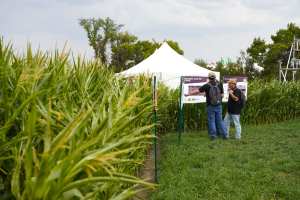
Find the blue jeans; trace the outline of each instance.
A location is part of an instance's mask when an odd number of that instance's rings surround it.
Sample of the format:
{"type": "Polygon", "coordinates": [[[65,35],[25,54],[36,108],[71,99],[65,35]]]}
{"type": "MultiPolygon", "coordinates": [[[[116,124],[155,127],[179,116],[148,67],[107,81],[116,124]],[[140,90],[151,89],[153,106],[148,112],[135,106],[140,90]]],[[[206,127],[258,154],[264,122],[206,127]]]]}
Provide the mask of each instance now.
{"type": "Polygon", "coordinates": [[[241,125],[239,119],[240,119],[240,115],[236,114],[233,114],[227,113],[225,117],[224,121],[227,131],[228,136],[229,136],[230,124],[232,120],[234,123],[235,128],[236,126],[236,131],[235,138],[241,139],[241,125]]]}
{"type": "Polygon", "coordinates": [[[217,139],[216,132],[216,123],[219,129],[222,134],[223,138],[228,138],[227,130],[226,129],[224,124],[222,120],[222,107],[221,105],[215,106],[209,105],[206,110],[207,115],[208,119],[208,128],[209,132],[211,135],[211,139],[217,139]]]}
{"type": "MultiPolygon", "coordinates": [[[[216,130],[217,134],[221,133],[221,132],[218,126],[217,127],[217,122],[215,120],[216,130]]],[[[210,135],[209,125],[208,127],[208,132],[210,135]]]]}

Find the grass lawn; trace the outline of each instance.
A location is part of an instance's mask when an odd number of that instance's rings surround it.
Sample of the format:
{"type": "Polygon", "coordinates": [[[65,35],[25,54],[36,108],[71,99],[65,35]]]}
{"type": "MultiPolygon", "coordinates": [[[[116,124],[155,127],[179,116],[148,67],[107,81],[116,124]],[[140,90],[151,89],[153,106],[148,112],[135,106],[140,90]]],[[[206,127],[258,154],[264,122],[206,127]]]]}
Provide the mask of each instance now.
{"type": "Polygon", "coordinates": [[[242,127],[242,140],[234,140],[235,128],[230,128],[230,140],[224,140],[220,138],[216,141],[210,141],[207,132],[197,132],[183,133],[180,146],[178,143],[178,134],[169,134],[164,137],[162,141],[163,154],[160,163],[158,182],[163,185],[157,189],[157,196],[151,191],[151,199],[167,200],[186,199],[192,200],[197,199],[300,199],[300,120],[296,120],[277,124],[250,126],[242,127]]]}

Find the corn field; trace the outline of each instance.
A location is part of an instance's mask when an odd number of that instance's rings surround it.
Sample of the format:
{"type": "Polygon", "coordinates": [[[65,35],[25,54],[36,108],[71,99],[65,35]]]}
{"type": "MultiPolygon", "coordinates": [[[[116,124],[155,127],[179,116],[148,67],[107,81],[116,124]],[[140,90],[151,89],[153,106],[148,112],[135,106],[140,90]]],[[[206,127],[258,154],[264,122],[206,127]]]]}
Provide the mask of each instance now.
{"type": "MultiPolygon", "coordinates": [[[[126,199],[135,194],[137,185],[142,184],[149,186],[141,190],[152,188],[156,185],[137,178],[147,151],[147,147],[153,143],[154,133],[153,92],[151,80],[146,81],[144,76],[135,78],[134,83],[130,84],[121,77],[117,77],[112,71],[102,67],[98,60],[85,62],[80,58],[70,58],[69,53],[62,52],[60,57],[39,51],[33,55],[29,44],[26,54],[22,55],[15,55],[11,45],[3,46],[2,40],[0,44],[1,89],[0,100],[0,199],[126,199]]],[[[164,102],[168,102],[168,97],[166,87],[161,86],[158,93],[165,98],[164,102]]]]}
{"type": "MultiPolygon", "coordinates": [[[[71,52],[61,52],[59,57],[48,52],[44,53],[40,51],[33,53],[29,44],[27,51],[24,55],[15,54],[11,45],[3,46],[4,41],[0,40],[0,181],[0,199],[43,199],[47,200],[82,199],[127,199],[143,190],[155,188],[155,184],[137,178],[146,155],[148,147],[153,143],[154,133],[154,113],[152,80],[143,75],[136,77],[131,84],[121,76],[116,76],[113,71],[103,67],[99,60],[86,61],[80,57],[70,56],[71,52]],[[134,189],[140,184],[149,186],[139,190],[134,189]]],[[[298,89],[300,82],[281,83],[275,80],[267,83],[256,80],[248,83],[247,117],[246,124],[259,124],[272,123],[299,118],[300,114],[298,89]]],[[[163,133],[178,132],[179,122],[179,89],[170,89],[162,83],[158,83],[158,107],[157,116],[158,132],[163,133]]],[[[184,109],[185,117],[185,131],[196,131],[197,119],[197,104],[186,104],[184,109]]],[[[207,130],[206,104],[199,104],[199,130],[207,130]]],[[[227,109],[227,104],[223,103],[223,116],[227,109]]],[[[243,120],[244,110],[240,120],[243,120]]]]}
{"type": "MultiPolygon", "coordinates": [[[[240,121],[242,125],[250,125],[267,124],[281,122],[287,120],[299,119],[300,115],[300,97],[299,93],[300,85],[300,81],[283,83],[277,80],[273,80],[269,82],[264,82],[258,79],[256,79],[248,83],[248,90],[246,107],[242,109],[240,121]],[[246,114],[246,120],[244,121],[245,112],[246,114]]],[[[163,119],[160,119],[162,124],[160,131],[163,132],[178,132],[179,128],[179,111],[180,99],[176,98],[171,101],[167,109],[167,114],[161,113],[163,119]]],[[[184,131],[193,131],[197,130],[197,104],[184,104],[184,131]]],[[[201,130],[207,130],[206,104],[204,103],[199,104],[198,129],[201,130]]],[[[174,98],[180,96],[180,92],[178,88],[177,90],[170,90],[171,94],[174,98]]],[[[228,103],[223,103],[223,120],[225,117],[228,103]]]]}

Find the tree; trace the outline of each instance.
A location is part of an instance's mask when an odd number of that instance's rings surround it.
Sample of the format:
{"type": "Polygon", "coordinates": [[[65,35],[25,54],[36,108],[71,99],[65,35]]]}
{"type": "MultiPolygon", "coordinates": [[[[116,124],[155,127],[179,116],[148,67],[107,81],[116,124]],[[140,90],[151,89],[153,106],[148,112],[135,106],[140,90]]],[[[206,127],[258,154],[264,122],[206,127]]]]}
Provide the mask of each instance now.
{"type": "MultiPolygon", "coordinates": [[[[150,43],[152,42],[145,40],[147,41],[138,41],[135,43],[126,43],[117,47],[118,48],[112,48],[112,55],[113,53],[111,65],[115,67],[115,72],[120,72],[121,70],[125,70],[133,66],[138,64],[150,56],[155,52],[155,50],[161,47],[163,43],[150,43]]],[[[177,42],[173,42],[172,40],[166,41],[168,40],[164,40],[172,49],[181,55],[185,53],[181,50],[177,42]]]]}
{"type": "Polygon", "coordinates": [[[174,51],[176,51],[178,54],[183,55],[184,55],[184,51],[180,49],[180,48],[177,42],[173,42],[172,40],[164,40],[163,43],[156,43],[152,44],[152,45],[148,50],[143,53],[143,56],[145,59],[152,55],[155,51],[155,50],[160,48],[165,41],[174,51]]]}
{"type": "MultiPolygon", "coordinates": [[[[79,25],[83,27],[87,34],[90,46],[92,46],[94,50],[95,58],[99,56],[102,63],[107,66],[115,68],[115,72],[120,72],[121,70],[125,70],[141,62],[147,58],[155,52],[155,50],[161,47],[162,43],[152,43],[148,41],[139,41],[137,37],[129,33],[128,31],[122,32],[120,30],[125,24],[117,24],[108,17],[104,20],[100,18],[96,19],[95,18],[89,19],[79,19],[79,25]]],[[[185,53],[179,47],[178,43],[171,40],[163,42],[167,42],[170,47],[181,55],[185,53]]]]}
{"type": "MultiPolygon", "coordinates": [[[[291,46],[295,35],[296,38],[300,38],[300,28],[296,26],[293,22],[287,25],[287,29],[281,29],[275,33],[277,35],[271,35],[271,38],[274,42],[270,44],[266,44],[265,40],[261,40],[260,37],[254,38],[253,42],[249,48],[247,48],[247,52],[251,57],[253,63],[258,63],[264,70],[262,75],[268,80],[275,77],[278,77],[279,67],[278,61],[282,59],[282,67],[286,66],[289,58],[289,54],[291,50],[291,46]]],[[[296,56],[300,56],[299,52],[296,56]]]]}
{"type": "Polygon", "coordinates": [[[129,53],[131,49],[130,46],[132,46],[134,42],[138,39],[137,37],[130,34],[129,33],[127,30],[125,33],[119,33],[116,38],[116,42],[112,44],[111,49],[112,54],[110,66],[112,67],[113,66],[120,70],[116,70],[119,71],[120,71],[121,68],[126,69],[127,67],[128,61],[130,61],[130,59],[128,56],[129,53]]]}
{"type": "Polygon", "coordinates": [[[256,38],[256,36],[253,41],[253,42],[249,48],[247,48],[247,52],[252,58],[255,61],[261,65],[263,64],[263,58],[266,54],[268,46],[265,41],[263,38],[263,41],[260,37],[256,38]]]}
{"type": "Polygon", "coordinates": [[[144,52],[149,51],[152,47],[152,43],[148,41],[138,41],[135,43],[126,43],[117,47],[112,49],[113,54],[112,59],[111,66],[113,66],[116,68],[115,71],[118,72],[122,70],[126,70],[134,65],[139,63],[145,59],[143,55],[144,52]]]}
{"type": "Polygon", "coordinates": [[[106,65],[110,62],[110,58],[111,48],[115,48],[127,42],[133,42],[138,38],[132,35],[127,32],[121,34],[120,30],[125,24],[117,24],[112,20],[108,17],[104,20],[100,18],[96,19],[95,18],[89,19],[82,19],[84,18],[79,19],[79,25],[83,27],[87,34],[89,41],[90,46],[94,48],[95,57],[100,57],[102,63],[106,65]]]}
{"type": "Polygon", "coordinates": [[[223,77],[226,76],[231,76],[248,77],[249,80],[256,78],[260,78],[262,76],[260,72],[256,69],[254,68],[254,64],[251,57],[247,56],[246,52],[245,52],[241,50],[240,52],[240,56],[238,58],[237,56],[237,61],[235,62],[228,63],[224,66],[221,61],[216,62],[216,65],[214,70],[212,71],[216,71],[220,72],[220,80],[223,80],[223,77]]]}
{"type": "Polygon", "coordinates": [[[198,58],[196,58],[194,62],[195,64],[199,66],[207,69],[212,70],[212,67],[209,67],[207,62],[203,59],[201,58],[196,59],[198,58]]]}

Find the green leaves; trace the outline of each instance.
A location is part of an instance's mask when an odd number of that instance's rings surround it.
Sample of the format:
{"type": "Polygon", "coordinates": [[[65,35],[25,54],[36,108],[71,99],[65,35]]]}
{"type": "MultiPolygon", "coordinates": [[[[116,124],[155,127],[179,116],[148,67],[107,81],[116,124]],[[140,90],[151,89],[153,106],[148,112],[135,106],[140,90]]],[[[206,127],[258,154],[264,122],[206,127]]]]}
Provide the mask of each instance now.
{"type": "MultiPolygon", "coordinates": [[[[131,190],[126,190],[134,184],[144,184],[152,187],[155,185],[128,174],[137,174],[137,170],[142,164],[146,148],[155,136],[152,134],[153,120],[147,120],[143,118],[152,118],[153,112],[152,87],[150,82],[144,82],[144,76],[138,77],[135,85],[130,85],[125,81],[118,79],[113,72],[94,62],[83,62],[79,56],[78,62],[69,62],[68,54],[61,53],[61,58],[53,58],[48,54],[33,54],[29,45],[26,57],[16,57],[8,47],[1,48],[1,66],[2,71],[0,79],[1,88],[0,111],[6,114],[0,116],[1,131],[0,154],[1,171],[4,175],[5,185],[10,187],[5,189],[17,199],[71,199],[75,197],[85,199],[102,196],[106,199],[119,198],[128,198],[136,193],[131,190]]],[[[4,194],[0,189],[0,196],[4,194]]]]}
{"type": "Polygon", "coordinates": [[[102,63],[104,64],[108,63],[106,51],[107,46],[110,44],[114,44],[114,43],[117,39],[117,37],[119,33],[119,30],[125,25],[121,24],[118,25],[108,17],[104,20],[100,18],[98,19],[93,18],[87,19],[82,19],[84,18],[79,19],[79,25],[83,27],[87,34],[89,40],[90,46],[92,46],[94,50],[95,54],[95,58],[100,57],[102,63]]]}
{"type": "MultiPolygon", "coordinates": [[[[264,68],[264,72],[262,73],[262,77],[269,81],[274,77],[278,77],[279,69],[278,61],[282,59],[282,68],[286,67],[289,57],[289,55],[293,41],[294,37],[300,38],[300,28],[293,23],[287,24],[287,29],[281,29],[277,31],[275,35],[271,35],[271,39],[273,40],[273,43],[267,44],[265,40],[260,38],[254,38],[253,42],[249,48],[247,48],[247,52],[251,57],[252,63],[257,63],[264,68]]],[[[296,73],[296,78],[299,78],[299,72],[296,73]]],[[[295,57],[300,56],[300,53],[296,53],[295,57]]],[[[291,76],[292,75],[288,75],[290,80],[291,76]]]]}

